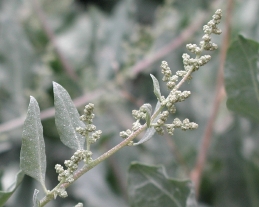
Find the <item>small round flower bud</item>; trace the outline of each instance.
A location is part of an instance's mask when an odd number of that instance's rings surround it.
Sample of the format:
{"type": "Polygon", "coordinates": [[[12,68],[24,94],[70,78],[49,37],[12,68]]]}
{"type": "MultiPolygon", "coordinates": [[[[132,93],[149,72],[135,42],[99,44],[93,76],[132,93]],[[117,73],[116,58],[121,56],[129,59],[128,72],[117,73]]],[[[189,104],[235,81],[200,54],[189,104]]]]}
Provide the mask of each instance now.
{"type": "Polygon", "coordinates": [[[180,120],[181,119],[175,118],[173,122],[174,126],[178,128],[179,127],[181,127],[182,123],[180,120]]]}
{"type": "Polygon", "coordinates": [[[132,129],[133,131],[137,131],[141,126],[141,124],[137,121],[133,123],[132,129]]]}
{"type": "Polygon", "coordinates": [[[60,174],[60,173],[64,172],[64,171],[63,167],[59,164],[57,164],[55,165],[56,173],[60,174]]]}
{"type": "Polygon", "coordinates": [[[64,171],[64,176],[67,177],[70,175],[70,172],[67,170],[64,171]]]}
{"type": "MultiPolygon", "coordinates": [[[[187,70],[185,71],[180,70],[176,72],[177,76],[183,77],[184,76],[187,74],[187,70]]],[[[185,68],[186,68],[186,67],[185,66],[185,68]]]]}
{"type": "Polygon", "coordinates": [[[75,180],[74,179],[72,175],[70,176],[66,179],[66,182],[71,183],[75,180]]]}
{"type": "Polygon", "coordinates": [[[176,83],[172,81],[168,81],[170,82],[167,82],[167,86],[169,90],[171,90],[175,87],[176,83]]]}
{"type": "Polygon", "coordinates": [[[198,128],[198,124],[197,123],[191,122],[190,125],[190,129],[197,129],[198,128]]]}
{"type": "Polygon", "coordinates": [[[211,37],[207,34],[206,34],[201,38],[205,41],[203,42],[210,42],[211,41],[211,37]]]}
{"type": "Polygon", "coordinates": [[[61,198],[64,198],[68,196],[67,192],[64,190],[60,192],[59,195],[61,198]]]}
{"type": "Polygon", "coordinates": [[[75,164],[70,167],[75,171],[78,167],[78,164],[75,164]]]}
{"type": "Polygon", "coordinates": [[[121,137],[125,139],[128,138],[129,135],[124,131],[120,132],[119,136],[120,134],[120,138],[121,137]]]}
{"type": "Polygon", "coordinates": [[[90,151],[86,151],[86,157],[88,157],[88,158],[92,156],[92,152],[90,151]]]}
{"type": "Polygon", "coordinates": [[[78,203],[75,207],[83,207],[83,204],[82,203],[78,203]]]}
{"type": "Polygon", "coordinates": [[[132,131],[129,129],[127,129],[126,132],[128,135],[132,134],[132,131]]]}

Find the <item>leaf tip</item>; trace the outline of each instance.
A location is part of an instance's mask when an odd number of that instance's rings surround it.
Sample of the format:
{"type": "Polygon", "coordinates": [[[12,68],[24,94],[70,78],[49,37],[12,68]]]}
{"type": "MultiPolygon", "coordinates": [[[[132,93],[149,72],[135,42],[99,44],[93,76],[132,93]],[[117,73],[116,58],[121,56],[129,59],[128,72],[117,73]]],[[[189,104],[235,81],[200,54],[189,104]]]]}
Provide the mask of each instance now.
{"type": "Polygon", "coordinates": [[[32,96],[30,96],[30,101],[29,105],[33,103],[37,103],[37,100],[32,96]]]}
{"type": "Polygon", "coordinates": [[[60,86],[57,82],[53,81],[53,88],[55,88],[59,86],[60,86]]]}

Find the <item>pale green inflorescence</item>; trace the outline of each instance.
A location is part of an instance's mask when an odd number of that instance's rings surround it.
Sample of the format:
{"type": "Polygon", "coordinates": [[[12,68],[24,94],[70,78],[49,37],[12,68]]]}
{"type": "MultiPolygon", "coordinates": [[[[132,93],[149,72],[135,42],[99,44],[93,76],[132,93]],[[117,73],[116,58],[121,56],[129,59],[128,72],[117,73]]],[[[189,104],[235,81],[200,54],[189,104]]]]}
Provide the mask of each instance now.
{"type": "MultiPolygon", "coordinates": [[[[175,128],[179,128],[183,130],[196,129],[199,125],[188,120],[190,119],[184,119],[182,122],[179,118],[175,118],[171,124],[165,124],[170,114],[174,114],[176,111],[175,103],[184,101],[191,95],[191,91],[180,91],[179,88],[186,80],[191,80],[191,76],[192,72],[197,71],[200,67],[204,65],[211,59],[211,55],[201,55],[204,50],[208,50],[211,51],[217,49],[217,45],[211,41],[211,34],[220,34],[221,30],[217,26],[220,22],[222,16],[222,12],[219,8],[215,13],[210,21],[203,27],[204,35],[199,45],[193,44],[187,44],[186,47],[190,52],[195,54],[196,58],[192,58],[186,53],[182,54],[184,69],[186,70],[178,70],[174,76],[166,61],[162,61],[161,67],[161,71],[163,75],[162,81],[166,83],[167,87],[170,92],[166,98],[160,94],[159,84],[155,77],[151,75],[155,88],[154,92],[159,102],[158,107],[151,117],[152,110],[152,106],[147,103],[141,106],[139,110],[133,110],[132,115],[136,120],[132,125],[132,129],[128,129],[125,131],[120,132],[120,136],[125,139],[132,135],[144,126],[139,122],[144,119],[147,128],[151,128],[159,134],[163,134],[166,130],[168,134],[173,135],[175,128]]],[[[78,149],[69,160],[65,160],[64,165],[66,166],[66,170],[59,164],[55,164],[55,169],[58,174],[58,181],[60,182],[56,188],[54,188],[54,199],[58,196],[64,198],[68,196],[64,186],[62,184],[67,183],[69,184],[74,182],[74,173],[78,168],[79,161],[84,161],[86,165],[93,163],[92,154],[90,150],[90,145],[96,142],[100,137],[103,131],[99,130],[95,130],[97,126],[93,125],[94,112],[93,114],[94,104],[90,103],[84,107],[84,113],[79,119],[85,123],[85,128],[80,127],[76,128],[77,132],[86,138],[86,149],[78,149]]],[[[83,203],[79,203],[74,207],[82,207],[83,203]]],[[[128,145],[134,145],[133,141],[129,141],[128,145]]],[[[47,197],[52,194],[49,190],[47,197]]]]}
{"type": "MultiPolygon", "coordinates": [[[[94,108],[94,104],[90,103],[84,107],[84,114],[79,119],[85,123],[85,127],[84,128],[80,127],[76,128],[76,131],[80,134],[86,137],[86,150],[78,149],[69,160],[65,160],[63,165],[67,166],[65,170],[60,164],[55,164],[55,169],[58,174],[58,180],[60,184],[65,183],[72,183],[74,180],[73,176],[75,171],[78,169],[78,165],[80,161],[84,161],[87,165],[88,164],[93,160],[92,157],[92,153],[90,150],[90,145],[96,142],[100,137],[102,133],[102,131],[100,130],[96,130],[96,126],[92,124],[94,116],[95,116],[93,112],[94,108]]],[[[64,188],[60,187],[59,189],[58,187],[55,193],[55,198],[58,194],[61,197],[67,197],[67,193],[64,188]]]]}
{"type": "MultiPolygon", "coordinates": [[[[193,59],[189,54],[185,53],[182,55],[184,68],[186,70],[181,70],[177,71],[175,75],[172,75],[172,72],[166,61],[162,61],[161,66],[161,71],[163,75],[162,81],[165,82],[169,91],[169,94],[166,99],[164,96],[158,97],[158,101],[160,102],[161,106],[160,111],[162,111],[157,115],[158,119],[153,118],[154,122],[149,125],[154,128],[158,134],[164,134],[165,129],[170,135],[173,135],[175,128],[179,128],[183,130],[190,130],[198,128],[198,124],[189,121],[189,119],[185,119],[182,121],[176,117],[171,124],[165,124],[170,114],[174,114],[176,111],[175,103],[184,101],[191,95],[191,91],[182,91],[178,90],[182,83],[186,80],[191,80],[191,73],[198,70],[202,66],[209,62],[211,58],[210,54],[201,56],[201,55],[204,50],[212,51],[217,49],[217,45],[211,41],[211,34],[220,34],[221,30],[216,26],[219,24],[222,17],[222,12],[219,8],[212,17],[212,19],[203,27],[204,35],[199,45],[193,44],[187,44],[186,47],[190,52],[197,56],[193,59]],[[181,77],[182,82],[178,82],[181,77]],[[165,108],[167,110],[161,110],[165,108]]],[[[120,136],[125,139],[131,135],[141,127],[140,121],[141,119],[146,120],[148,113],[143,108],[146,104],[142,105],[139,110],[133,110],[132,113],[133,117],[137,120],[133,123],[132,130],[128,129],[125,131],[120,132],[120,136]]],[[[133,145],[132,140],[128,145],[133,145]]]]}
{"type": "Polygon", "coordinates": [[[94,104],[90,103],[84,107],[84,114],[79,119],[85,123],[85,128],[79,127],[76,129],[78,133],[79,133],[84,136],[85,136],[86,140],[86,149],[85,156],[86,154],[86,159],[84,159],[85,163],[90,163],[92,160],[92,156],[91,158],[92,153],[90,150],[90,145],[94,143],[99,139],[100,139],[102,132],[101,130],[96,130],[96,126],[91,123],[93,123],[93,119],[95,116],[93,112],[94,108],[94,104]]]}

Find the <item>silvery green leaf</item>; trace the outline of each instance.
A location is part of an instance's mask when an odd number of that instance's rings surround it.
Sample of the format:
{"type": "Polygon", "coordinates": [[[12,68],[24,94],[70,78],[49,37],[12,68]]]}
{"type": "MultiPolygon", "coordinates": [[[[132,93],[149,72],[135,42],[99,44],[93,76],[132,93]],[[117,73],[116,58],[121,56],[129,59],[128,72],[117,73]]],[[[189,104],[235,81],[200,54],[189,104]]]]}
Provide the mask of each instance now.
{"type": "MultiPolygon", "coordinates": [[[[133,146],[139,145],[147,141],[155,134],[156,130],[155,131],[154,127],[150,127],[152,128],[148,128],[144,135],[139,141],[140,142],[134,143],[133,142],[133,146]]],[[[155,110],[156,112],[160,107],[161,105],[159,101],[158,100],[155,110]]],[[[155,123],[158,119],[160,117],[158,116],[157,116],[154,120],[155,123]]]]}
{"type": "Polygon", "coordinates": [[[148,128],[144,135],[139,141],[140,142],[134,143],[133,142],[133,146],[136,146],[141,144],[149,140],[150,138],[151,140],[151,137],[155,134],[156,130],[155,131],[154,127],[150,127],[152,128],[148,128]]]}
{"type": "Polygon", "coordinates": [[[43,129],[40,118],[40,110],[37,102],[35,98],[31,96],[26,119],[24,125],[22,135],[22,143],[20,155],[20,167],[24,173],[30,176],[39,181],[45,189],[45,180],[46,164],[45,145],[43,137],[43,129]]]}
{"type": "Polygon", "coordinates": [[[259,122],[259,112],[258,108],[259,104],[259,83],[258,79],[259,75],[259,69],[258,64],[259,58],[258,54],[259,48],[259,43],[253,40],[248,39],[240,35],[239,35],[237,39],[231,44],[228,50],[227,55],[225,66],[225,86],[227,94],[227,107],[231,110],[248,118],[257,122],[259,122]]]}
{"type": "Polygon", "coordinates": [[[161,98],[161,95],[159,83],[155,76],[154,77],[151,73],[150,75],[153,81],[154,93],[160,102],[161,98]]]}
{"type": "Polygon", "coordinates": [[[62,86],[57,83],[53,82],[54,94],[55,116],[55,121],[58,132],[60,136],[61,141],[67,146],[75,150],[84,148],[85,137],[76,132],[76,128],[79,127],[85,127],[85,126],[81,120],[80,122],[80,117],[78,112],[71,98],[68,93],[62,86]]]}
{"type": "Polygon", "coordinates": [[[0,206],[4,206],[4,205],[7,201],[12,195],[17,188],[21,183],[24,177],[24,173],[23,171],[19,171],[16,176],[16,179],[12,185],[5,191],[0,191],[0,206]]]}
{"type": "Polygon", "coordinates": [[[191,190],[191,181],[187,180],[179,180],[173,179],[168,177],[163,166],[151,166],[145,165],[138,163],[132,163],[129,169],[128,174],[128,190],[130,206],[133,207],[178,207],[182,207],[186,206],[191,190]]]}

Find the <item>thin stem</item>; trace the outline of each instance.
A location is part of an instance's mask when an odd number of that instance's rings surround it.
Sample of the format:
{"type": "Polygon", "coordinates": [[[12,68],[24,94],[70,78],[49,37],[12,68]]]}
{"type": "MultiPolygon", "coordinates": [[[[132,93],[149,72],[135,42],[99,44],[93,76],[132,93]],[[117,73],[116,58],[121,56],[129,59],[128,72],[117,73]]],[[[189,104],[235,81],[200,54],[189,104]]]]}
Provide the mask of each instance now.
{"type": "Polygon", "coordinates": [[[182,79],[174,88],[175,90],[176,88],[176,90],[180,88],[180,87],[189,77],[192,73],[194,69],[194,67],[192,67],[182,79]]]}

